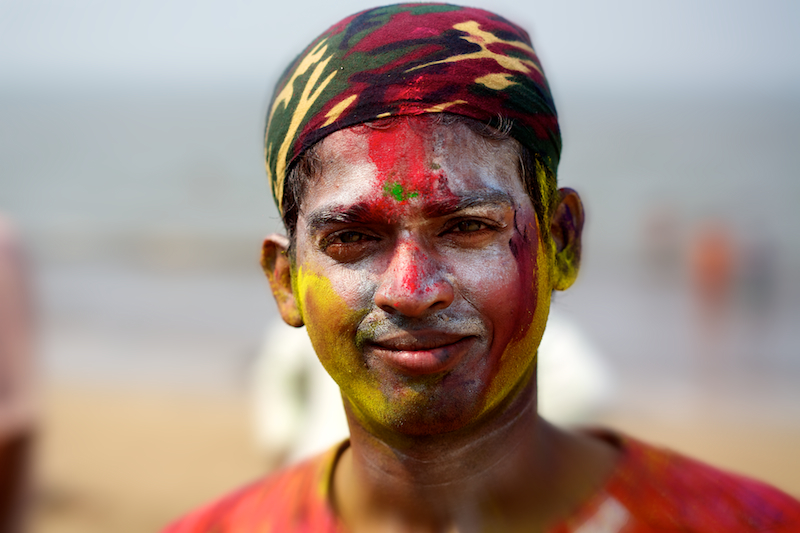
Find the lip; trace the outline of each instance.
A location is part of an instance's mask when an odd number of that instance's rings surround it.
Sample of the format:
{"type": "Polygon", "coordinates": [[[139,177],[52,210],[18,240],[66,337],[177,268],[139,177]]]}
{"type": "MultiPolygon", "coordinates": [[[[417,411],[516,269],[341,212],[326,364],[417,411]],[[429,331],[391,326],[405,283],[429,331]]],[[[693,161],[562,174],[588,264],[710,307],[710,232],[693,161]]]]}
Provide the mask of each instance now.
{"type": "Polygon", "coordinates": [[[401,335],[378,339],[368,345],[370,351],[382,361],[404,374],[414,376],[437,374],[450,370],[462,360],[476,339],[474,336],[455,335],[448,333],[426,332],[425,334],[401,335]]]}

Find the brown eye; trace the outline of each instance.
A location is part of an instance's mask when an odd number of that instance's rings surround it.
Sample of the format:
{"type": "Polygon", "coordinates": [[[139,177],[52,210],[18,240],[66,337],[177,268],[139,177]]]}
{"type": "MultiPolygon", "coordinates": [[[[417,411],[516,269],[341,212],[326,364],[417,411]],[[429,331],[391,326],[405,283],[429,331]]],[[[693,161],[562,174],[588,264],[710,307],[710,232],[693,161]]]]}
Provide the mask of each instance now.
{"type": "Polygon", "coordinates": [[[454,228],[455,231],[467,233],[471,232],[475,232],[485,228],[486,225],[476,220],[466,220],[464,221],[458,222],[454,228]]]}
{"type": "Polygon", "coordinates": [[[326,240],[323,246],[324,252],[333,259],[340,262],[347,263],[361,259],[372,249],[372,245],[380,239],[375,236],[357,231],[342,231],[331,236],[326,240]]]}
{"type": "Polygon", "coordinates": [[[354,243],[359,242],[364,239],[364,235],[358,232],[348,231],[338,235],[338,240],[342,243],[354,243]]]}

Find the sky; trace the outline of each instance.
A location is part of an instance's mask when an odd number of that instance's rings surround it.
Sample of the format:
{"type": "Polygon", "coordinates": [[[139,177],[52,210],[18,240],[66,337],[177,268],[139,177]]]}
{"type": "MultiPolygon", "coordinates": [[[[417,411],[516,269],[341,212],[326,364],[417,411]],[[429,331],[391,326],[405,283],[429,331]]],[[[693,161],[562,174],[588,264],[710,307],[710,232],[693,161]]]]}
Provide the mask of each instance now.
{"type": "MultiPolygon", "coordinates": [[[[0,0],[0,82],[7,87],[178,86],[182,85],[260,87],[271,85],[289,59],[332,23],[374,3],[362,0],[297,0],[289,1],[259,0],[0,0]]],[[[530,31],[555,90],[573,90],[728,91],[735,88],[750,91],[796,91],[800,86],[800,2],[793,0],[683,0],[659,1],[637,0],[560,0],[556,1],[476,0],[473,5],[488,8],[518,22],[530,31]]]]}

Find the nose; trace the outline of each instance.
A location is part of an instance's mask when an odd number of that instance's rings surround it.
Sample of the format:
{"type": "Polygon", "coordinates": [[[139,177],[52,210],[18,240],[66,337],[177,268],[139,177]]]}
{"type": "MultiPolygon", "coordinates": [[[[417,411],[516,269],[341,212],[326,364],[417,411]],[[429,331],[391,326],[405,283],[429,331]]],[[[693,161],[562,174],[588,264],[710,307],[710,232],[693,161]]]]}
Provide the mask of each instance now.
{"type": "Polygon", "coordinates": [[[401,241],[396,246],[389,264],[384,274],[374,299],[376,305],[390,314],[399,314],[410,317],[420,317],[429,312],[444,309],[450,306],[454,299],[454,288],[445,275],[445,271],[440,263],[430,257],[415,242],[401,241]]]}

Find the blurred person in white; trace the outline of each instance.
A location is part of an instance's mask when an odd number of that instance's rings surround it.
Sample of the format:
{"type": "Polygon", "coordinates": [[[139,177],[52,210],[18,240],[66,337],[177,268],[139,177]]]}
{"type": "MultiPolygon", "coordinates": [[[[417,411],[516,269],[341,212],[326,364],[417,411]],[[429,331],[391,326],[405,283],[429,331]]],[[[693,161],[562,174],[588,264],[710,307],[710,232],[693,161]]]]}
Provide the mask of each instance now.
{"type": "Polygon", "coordinates": [[[11,223],[0,215],[0,533],[24,531],[34,434],[35,406],[33,347],[33,316],[31,299],[21,247],[11,223]]]}

